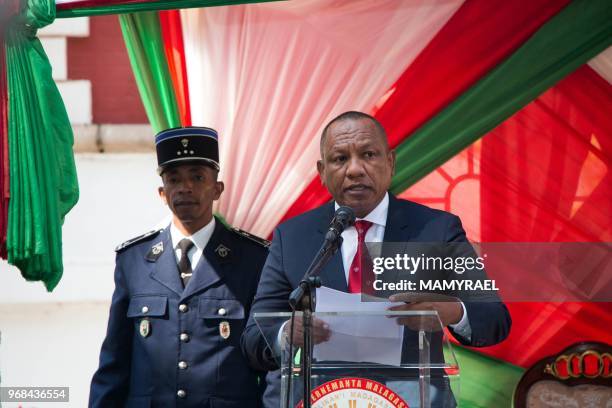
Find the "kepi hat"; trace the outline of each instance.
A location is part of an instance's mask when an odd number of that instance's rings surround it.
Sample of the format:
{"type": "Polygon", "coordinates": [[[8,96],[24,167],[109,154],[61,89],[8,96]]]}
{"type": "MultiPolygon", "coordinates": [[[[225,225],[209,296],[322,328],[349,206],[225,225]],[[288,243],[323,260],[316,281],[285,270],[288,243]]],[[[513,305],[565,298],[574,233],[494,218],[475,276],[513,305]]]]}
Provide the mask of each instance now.
{"type": "Polygon", "coordinates": [[[158,173],[161,175],[164,170],[169,166],[174,165],[184,164],[188,162],[200,162],[213,168],[218,171],[220,169],[219,164],[218,134],[216,130],[206,127],[199,127],[191,126],[170,129],[161,131],[156,135],[155,140],[158,164],[158,173]]]}

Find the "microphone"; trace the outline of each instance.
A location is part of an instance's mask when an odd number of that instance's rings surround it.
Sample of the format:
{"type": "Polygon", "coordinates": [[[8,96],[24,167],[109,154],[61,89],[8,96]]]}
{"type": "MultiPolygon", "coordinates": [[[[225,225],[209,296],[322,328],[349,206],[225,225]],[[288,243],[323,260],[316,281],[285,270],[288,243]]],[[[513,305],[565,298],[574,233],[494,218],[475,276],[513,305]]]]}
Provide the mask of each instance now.
{"type": "Polygon", "coordinates": [[[309,286],[309,281],[311,277],[315,277],[319,275],[323,267],[331,258],[336,252],[342,244],[342,239],[341,235],[344,230],[355,223],[355,214],[351,207],[344,206],[340,206],[336,212],[331,222],[322,245],[312,261],[299,285],[291,293],[289,299],[289,304],[294,311],[298,304],[304,296],[309,286]]]}
{"type": "Polygon", "coordinates": [[[350,226],[354,225],[356,217],[352,208],[345,206],[340,206],[336,212],[331,222],[328,230],[325,237],[325,243],[331,243],[335,242],[345,229],[350,226]]]}

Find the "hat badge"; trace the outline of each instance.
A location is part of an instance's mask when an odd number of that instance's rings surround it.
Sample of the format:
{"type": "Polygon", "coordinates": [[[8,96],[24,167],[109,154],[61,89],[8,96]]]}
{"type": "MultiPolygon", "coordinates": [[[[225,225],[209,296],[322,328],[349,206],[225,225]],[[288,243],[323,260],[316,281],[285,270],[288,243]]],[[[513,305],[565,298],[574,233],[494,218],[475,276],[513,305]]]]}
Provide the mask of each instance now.
{"type": "Polygon", "coordinates": [[[181,143],[185,149],[188,145],[189,141],[187,138],[183,138],[182,140],[181,138],[181,143]]]}

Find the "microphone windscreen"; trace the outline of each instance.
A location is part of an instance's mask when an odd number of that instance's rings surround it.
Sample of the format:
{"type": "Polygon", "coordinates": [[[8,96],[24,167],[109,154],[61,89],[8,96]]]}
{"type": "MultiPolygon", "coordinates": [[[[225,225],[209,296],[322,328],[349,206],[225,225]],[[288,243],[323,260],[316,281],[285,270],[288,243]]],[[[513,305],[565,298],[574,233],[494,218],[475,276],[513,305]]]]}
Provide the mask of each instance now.
{"type": "Polygon", "coordinates": [[[335,215],[336,220],[341,224],[344,229],[350,226],[354,225],[356,217],[354,212],[352,208],[347,206],[340,206],[336,212],[335,215]]]}

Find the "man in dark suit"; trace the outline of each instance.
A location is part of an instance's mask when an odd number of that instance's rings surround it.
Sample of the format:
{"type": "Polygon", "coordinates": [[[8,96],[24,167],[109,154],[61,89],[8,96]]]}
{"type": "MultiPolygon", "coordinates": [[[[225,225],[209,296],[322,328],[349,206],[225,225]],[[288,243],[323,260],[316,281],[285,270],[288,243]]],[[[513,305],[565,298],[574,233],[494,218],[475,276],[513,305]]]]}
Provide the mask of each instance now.
{"type": "MultiPolygon", "coordinates": [[[[323,285],[343,291],[352,292],[359,291],[361,279],[358,248],[363,242],[450,242],[467,243],[466,235],[457,216],[397,198],[388,193],[395,167],[395,153],[389,148],[384,128],[372,117],[360,112],[347,112],[332,120],[321,134],[321,159],[316,163],[320,177],[335,201],[284,222],[275,230],[272,243],[251,312],[290,311],[288,300],[289,294],[299,283],[307,267],[320,247],[336,208],[340,205],[352,207],[357,217],[356,225],[345,230],[342,235],[344,239],[341,248],[321,272],[320,277],[323,285]]],[[[393,308],[397,310],[436,310],[441,321],[462,344],[479,347],[495,344],[507,337],[511,323],[506,306],[499,302],[474,303],[457,301],[411,301],[393,308]]],[[[263,328],[268,331],[263,337],[251,316],[243,335],[242,346],[254,368],[272,370],[278,368],[274,355],[275,347],[264,340],[288,335],[288,325],[263,328]]],[[[330,332],[321,321],[314,320],[313,339],[317,344],[329,338],[330,332]]],[[[301,345],[301,324],[297,318],[293,344],[301,345]]],[[[405,300],[401,294],[393,300],[405,300]]]]}
{"type": "Polygon", "coordinates": [[[107,335],[102,346],[99,367],[92,379],[89,406],[94,407],[222,407],[226,408],[259,407],[261,403],[262,374],[250,369],[240,350],[240,338],[249,314],[250,307],[267,253],[267,242],[235,229],[228,228],[212,215],[212,204],[221,194],[225,185],[217,179],[219,168],[217,132],[209,128],[190,127],[166,130],[156,136],[157,157],[163,185],[158,192],[173,213],[173,220],[167,228],[151,232],[120,245],[117,249],[114,292],[110,312],[107,335]]]}

